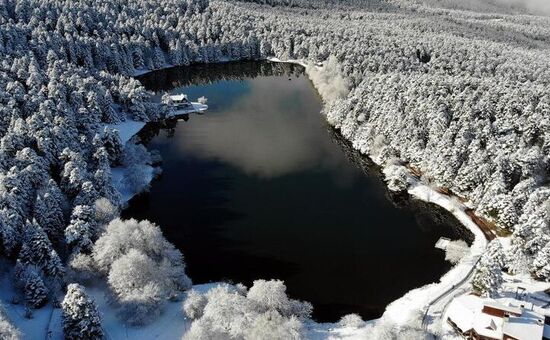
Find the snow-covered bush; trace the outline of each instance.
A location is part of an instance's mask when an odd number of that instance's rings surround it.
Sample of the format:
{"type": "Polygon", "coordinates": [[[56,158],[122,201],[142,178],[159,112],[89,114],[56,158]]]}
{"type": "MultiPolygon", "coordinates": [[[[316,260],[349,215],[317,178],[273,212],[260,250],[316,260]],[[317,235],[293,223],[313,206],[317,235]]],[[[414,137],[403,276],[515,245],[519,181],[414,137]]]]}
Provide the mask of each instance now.
{"type": "Polygon", "coordinates": [[[445,250],[445,260],[453,264],[456,264],[469,253],[469,248],[466,242],[462,240],[456,240],[450,241],[445,250]]]}
{"type": "Polygon", "coordinates": [[[284,316],[289,316],[293,315],[305,318],[310,317],[312,310],[312,305],[307,302],[303,302],[289,299],[286,293],[286,287],[283,281],[279,280],[254,280],[252,287],[248,290],[247,298],[252,301],[256,302],[259,307],[263,310],[275,310],[284,316]]]}
{"type": "Polygon", "coordinates": [[[151,156],[149,152],[144,145],[140,143],[140,139],[138,137],[134,137],[133,139],[126,143],[124,148],[122,164],[126,167],[134,165],[142,164],[147,165],[151,164],[151,156]]]}
{"type": "Polygon", "coordinates": [[[185,268],[182,254],[164,238],[159,227],[147,221],[125,220],[115,219],[107,226],[105,232],[95,243],[92,254],[95,266],[102,273],[106,276],[120,309],[120,314],[127,322],[137,325],[152,321],[160,312],[165,301],[175,297],[181,292],[191,287],[191,281],[185,274],[185,268]]]}
{"type": "Polygon", "coordinates": [[[295,340],[304,339],[304,327],[301,321],[295,316],[285,317],[273,310],[268,310],[268,311],[257,316],[251,323],[250,328],[245,329],[244,334],[244,339],[249,340],[259,339],[272,340],[295,340]]]}
{"type": "Polygon", "coordinates": [[[142,325],[149,320],[153,320],[159,315],[161,305],[165,301],[167,296],[171,296],[177,292],[172,290],[170,278],[163,272],[163,268],[158,266],[156,262],[138,250],[132,249],[127,253],[114,261],[109,272],[108,279],[109,285],[122,308],[120,313],[124,320],[133,325],[142,325]]]}
{"type": "Polygon", "coordinates": [[[348,94],[350,85],[348,80],[342,73],[340,65],[335,56],[330,56],[323,64],[323,68],[318,68],[312,65],[306,69],[307,73],[313,84],[325,102],[330,103],[342,98],[348,94]]]}
{"type": "Polygon", "coordinates": [[[364,327],[365,323],[361,317],[357,314],[348,314],[344,316],[339,320],[338,325],[341,327],[348,328],[359,328],[364,327]]]}
{"type": "Polygon", "coordinates": [[[390,164],[383,169],[384,175],[385,175],[385,179],[389,189],[393,191],[405,191],[408,187],[411,176],[405,167],[401,165],[395,164],[390,164]]]}
{"type": "Polygon", "coordinates": [[[202,317],[202,315],[207,303],[207,299],[204,295],[199,293],[195,290],[191,289],[187,294],[187,297],[184,302],[182,306],[183,311],[186,316],[193,320],[202,317]]]}
{"type": "Polygon", "coordinates": [[[68,285],[67,292],[61,305],[62,309],[63,323],[63,327],[65,339],[90,339],[101,339],[104,335],[101,325],[101,320],[94,300],[87,296],[82,286],[73,283],[68,285]]]}
{"type": "Polygon", "coordinates": [[[122,182],[125,188],[131,192],[139,193],[140,192],[147,191],[149,187],[151,178],[151,170],[150,166],[142,164],[134,164],[129,166],[124,169],[124,176],[122,182]]]}
{"type": "Polygon", "coordinates": [[[257,279],[246,295],[246,290],[226,284],[220,284],[203,294],[197,293],[190,294],[184,304],[184,310],[190,318],[189,312],[195,316],[189,332],[184,335],[183,339],[221,339],[226,338],[249,339],[271,339],[275,340],[292,339],[304,339],[304,328],[302,322],[311,314],[311,306],[307,304],[299,309],[296,305],[305,303],[289,299],[285,292],[286,288],[282,282],[277,280],[266,281],[257,279]],[[297,310],[297,314],[292,313],[297,310]]]}
{"type": "Polygon", "coordinates": [[[94,202],[95,218],[99,225],[105,225],[118,216],[119,212],[118,208],[109,200],[107,198],[101,197],[94,202]]]}

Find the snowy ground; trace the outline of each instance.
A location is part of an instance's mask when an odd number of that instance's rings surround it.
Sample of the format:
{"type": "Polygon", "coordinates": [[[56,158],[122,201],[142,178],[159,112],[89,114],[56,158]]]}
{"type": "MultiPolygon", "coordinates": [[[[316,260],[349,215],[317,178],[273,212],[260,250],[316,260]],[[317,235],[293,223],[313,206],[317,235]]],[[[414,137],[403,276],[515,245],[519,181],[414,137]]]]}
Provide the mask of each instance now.
{"type": "Polygon", "coordinates": [[[266,60],[273,62],[284,63],[286,63],[297,64],[302,66],[307,69],[308,65],[305,61],[296,59],[290,59],[282,60],[278,58],[274,57],[268,57],[266,60]]]}
{"type": "Polygon", "coordinates": [[[122,144],[124,144],[127,142],[143,128],[147,124],[144,122],[136,121],[134,120],[128,119],[125,121],[120,123],[114,124],[107,124],[106,127],[118,131],[122,144]]]}
{"type": "MultiPolygon", "coordinates": [[[[191,321],[186,318],[181,308],[182,302],[185,298],[185,294],[182,295],[179,301],[173,302],[168,302],[164,308],[160,317],[150,324],[142,327],[129,327],[120,322],[116,314],[116,310],[111,307],[105,295],[105,290],[98,288],[94,288],[85,290],[95,299],[102,318],[102,323],[107,339],[181,339],[183,335],[191,326],[191,321]]],[[[346,328],[338,327],[338,324],[328,323],[320,324],[312,322],[305,325],[308,339],[318,340],[325,339],[354,339],[365,338],[360,336],[364,332],[369,329],[370,323],[364,329],[346,328]]],[[[194,285],[193,289],[199,292],[203,293],[219,284],[217,283],[194,285]]]]}
{"type": "Polygon", "coordinates": [[[45,306],[39,309],[32,311],[32,318],[26,318],[26,308],[23,303],[13,304],[13,300],[17,295],[13,286],[10,275],[2,272],[3,276],[0,280],[0,299],[7,316],[14,326],[18,328],[24,339],[48,339],[58,336],[57,339],[63,339],[62,334],[62,328],[53,329],[52,337],[48,335],[50,328],[50,320],[56,320],[60,319],[60,309],[53,308],[53,304],[49,303],[45,306]]]}
{"type": "MultiPolygon", "coordinates": [[[[125,144],[144,127],[146,123],[129,119],[125,121],[117,124],[109,124],[105,126],[117,131],[118,131],[122,144],[125,144]]],[[[122,204],[126,204],[130,199],[138,193],[127,187],[123,181],[126,169],[123,167],[111,168],[111,179],[114,186],[119,192],[121,196],[122,204]]],[[[143,165],[144,169],[143,173],[147,176],[147,182],[151,182],[154,177],[154,167],[147,165],[143,165]]]]}

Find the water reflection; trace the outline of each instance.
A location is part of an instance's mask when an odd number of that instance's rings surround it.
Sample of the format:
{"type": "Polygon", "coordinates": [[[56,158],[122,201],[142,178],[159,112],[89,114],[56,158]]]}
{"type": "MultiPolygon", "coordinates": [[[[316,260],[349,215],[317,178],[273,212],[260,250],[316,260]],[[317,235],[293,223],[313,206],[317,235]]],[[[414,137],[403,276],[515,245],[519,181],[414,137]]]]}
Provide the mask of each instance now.
{"type": "Polygon", "coordinates": [[[201,117],[201,124],[195,124],[191,121],[182,133],[176,135],[178,145],[182,151],[202,158],[215,159],[229,164],[238,168],[247,174],[265,178],[275,177],[312,168],[336,168],[349,173],[349,167],[341,166],[345,160],[343,155],[326,136],[326,127],[322,120],[309,114],[302,114],[310,110],[320,111],[321,107],[318,100],[309,88],[303,84],[308,80],[302,77],[286,83],[274,79],[250,80],[251,90],[238,98],[228,107],[216,112],[208,112],[205,117],[201,117]]]}

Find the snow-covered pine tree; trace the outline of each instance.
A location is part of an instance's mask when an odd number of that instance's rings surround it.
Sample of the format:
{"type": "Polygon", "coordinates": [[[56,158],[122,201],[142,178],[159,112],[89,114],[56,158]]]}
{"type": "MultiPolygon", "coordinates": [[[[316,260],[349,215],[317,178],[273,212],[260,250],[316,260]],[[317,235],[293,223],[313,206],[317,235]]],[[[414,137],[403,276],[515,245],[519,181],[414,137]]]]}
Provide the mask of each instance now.
{"type": "Polygon", "coordinates": [[[49,291],[44,282],[41,274],[41,270],[35,265],[22,263],[18,259],[14,272],[16,286],[20,289],[27,305],[32,308],[40,308],[47,303],[49,291]]]}
{"type": "Polygon", "coordinates": [[[531,270],[538,279],[549,281],[550,279],[550,243],[548,243],[538,254],[534,260],[531,270]]]}
{"type": "Polygon", "coordinates": [[[489,243],[485,252],[476,266],[473,278],[472,279],[472,287],[475,292],[485,296],[492,296],[496,294],[502,283],[502,271],[504,263],[504,254],[499,240],[495,239],[489,243]]]}
{"type": "Polygon", "coordinates": [[[55,245],[60,245],[63,239],[63,232],[65,225],[65,220],[63,210],[63,208],[66,204],[64,196],[54,180],[50,179],[46,185],[38,191],[35,204],[34,205],[34,217],[39,225],[41,226],[46,233],[50,241],[55,245]]]}
{"type": "Polygon", "coordinates": [[[65,297],[61,304],[63,313],[63,326],[65,339],[72,340],[92,340],[101,339],[104,334],[101,324],[101,319],[94,300],[87,296],[83,287],[78,284],[73,283],[68,285],[65,297]]]}
{"type": "Polygon", "coordinates": [[[94,209],[90,206],[86,205],[78,205],[73,210],[70,222],[65,231],[65,238],[68,245],[70,246],[73,253],[85,252],[90,251],[93,244],[93,240],[95,236],[97,224],[95,217],[94,209]]]}
{"type": "Polygon", "coordinates": [[[35,221],[26,223],[25,227],[22,246],[19,255],[19,261],[24,264],[33,265],[37,266],[45,275],[55,280],[60,280],[64,272],[64,269],[57,253],[52,247],[52,245],[47,235],[37,223],[35,221]]]}
{"type": "Polygon", "coordinates": [[[93,141],[100,146],[104,147],[107,152],[109,156],[109,160],[111,165],[118,165],[120,162],[123,149],[123,145],[120,139],[119,133],[115,130],[105,127],[101,135],[96,135],[93,141]],[[100,140],[97,142],[94,140],[98,139],[100,140]]]}

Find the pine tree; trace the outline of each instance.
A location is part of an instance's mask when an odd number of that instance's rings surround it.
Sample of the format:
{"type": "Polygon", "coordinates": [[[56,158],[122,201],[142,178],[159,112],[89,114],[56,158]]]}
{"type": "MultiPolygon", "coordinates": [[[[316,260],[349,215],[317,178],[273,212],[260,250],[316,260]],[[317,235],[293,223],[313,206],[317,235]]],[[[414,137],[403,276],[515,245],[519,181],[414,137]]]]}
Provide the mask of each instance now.
{"type": "Polygon", "coordinates": [[[63,208],[65,204],[64,196],[54,180],[50,179],[45,187],[38,191],[34,208],[34,217],[39,225],[43,228],[51,242],[55,245],[60,245],[63,238],[63,233],[65,225],[65,220],[63,212],[63,208]]]}
{"type": "Polygon", "coordinates": [[[62,302],[63,320],[63,326],[65,338],[71,340],[90,340],[101,339],[104,334],[101,325],[101,319],[94,300],[88,297],[83,287],[74,283],[68,285],[65,297],[62,302]]]}
{"type": "Polygon", "coordinates": [[[38,224],[35,221],[31,222],[27,222],[25,226],[23,243],[19,255],[19,261],[24,264],[34,265],[41,269],[48,277],[59,279],[63,276],[64,270],[58,255],[53,248],[46,234],[38,224]]]}
{"type": "Polygon", "coordinates": [[[18,260],[16,265],[15,272],[16,286],[20,288],[23,294],[26,304],[32,308],[39,308],[46,304],[49,292],[43,280],[40,269],[34,265],[22,263],[18,260]]]}
{"type": "Polygon", "coordinates": [[[550,281],[550,243],[548,243],[538,254],[534,261],[533,260],[533,265],[531,270],[538,279],[543,280],[550,281]]]}
{"type": "Polygon", "coordinates": [[[489,243],[485,252],[480,259],[476,267],[472,281],[473,290],[482,295],[487,296],[494,296],[503,282],[502,275],[502,270],[504,262],[504,254],[500,242],[496,239],[489,243]]]}
{"type": "Polygon", "coordinates": [[[90,251],[93,244],[93,240],[95,237],[97,222],[95,219],[95,213],[93,207],[86,205],[78,205],[73,210],[70,222],[65,231],[65,239],[67,243],[71,248],[73,253],[85,252],[90,251]]]}

